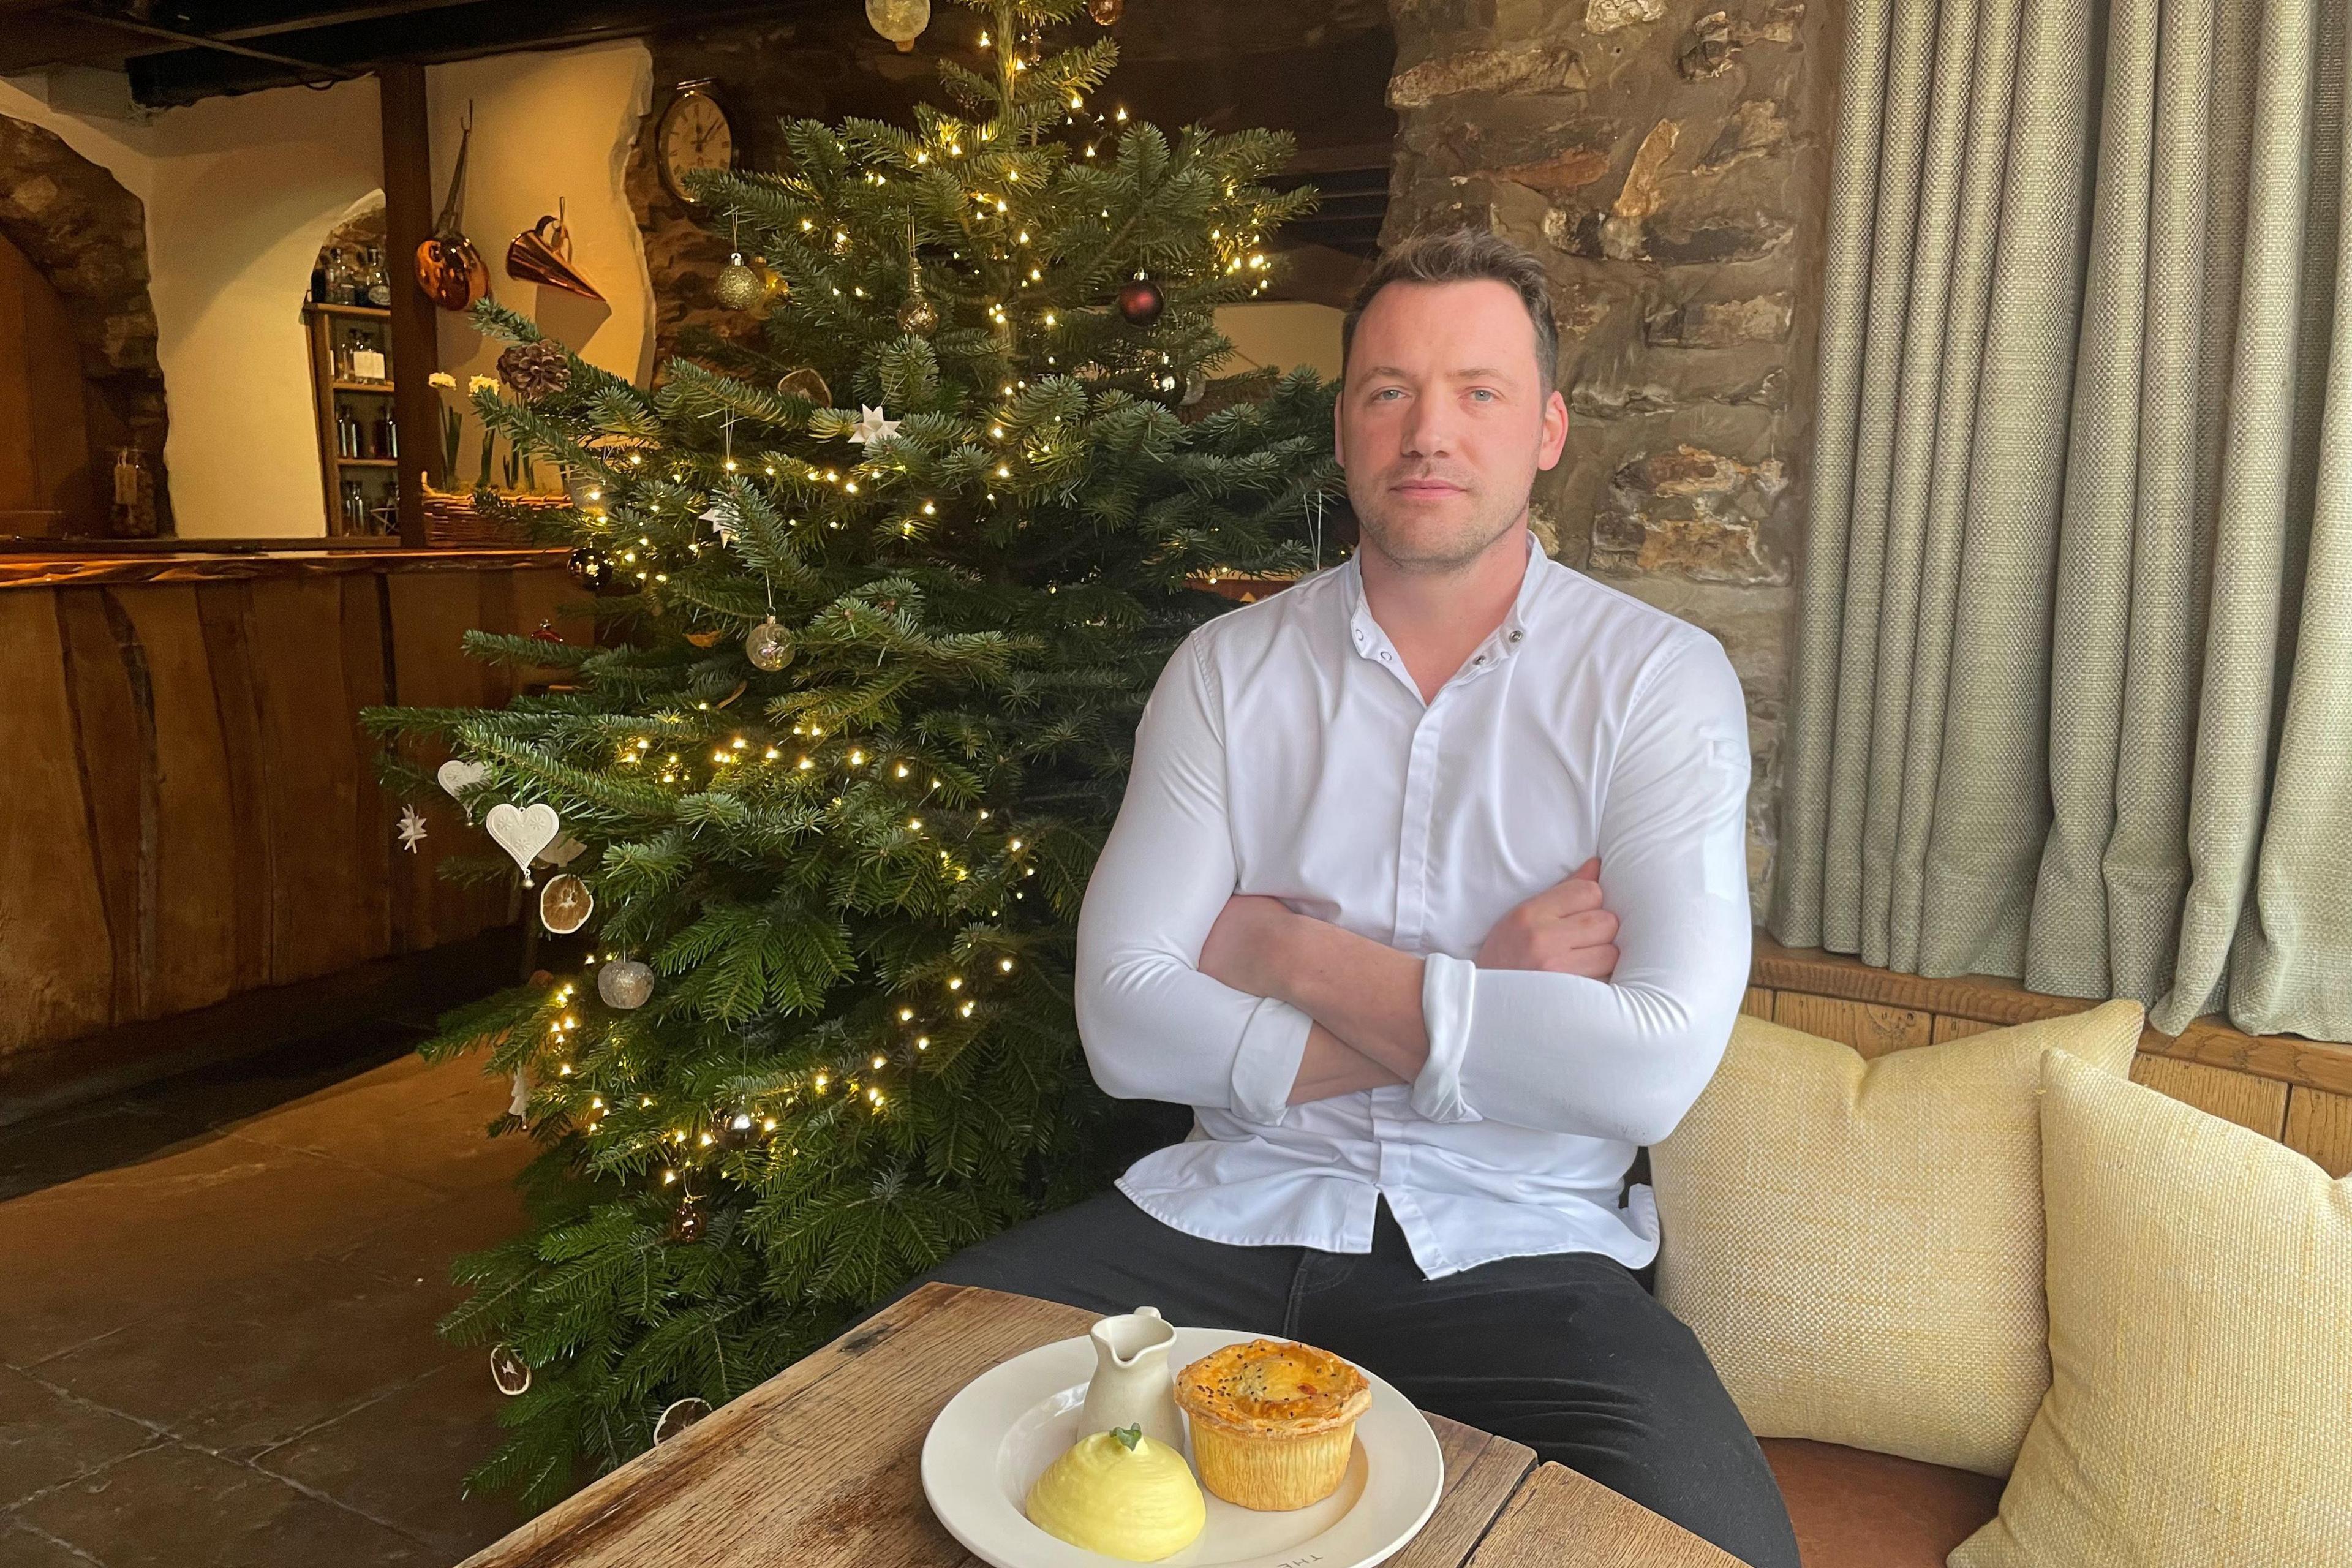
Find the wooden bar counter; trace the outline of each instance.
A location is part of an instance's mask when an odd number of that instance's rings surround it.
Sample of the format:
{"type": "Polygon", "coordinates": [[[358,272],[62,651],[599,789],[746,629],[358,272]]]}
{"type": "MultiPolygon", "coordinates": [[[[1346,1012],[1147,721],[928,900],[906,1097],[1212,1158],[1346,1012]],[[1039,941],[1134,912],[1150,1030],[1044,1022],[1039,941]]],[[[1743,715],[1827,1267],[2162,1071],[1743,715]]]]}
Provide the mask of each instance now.
{"type": "Polygon", "coordinates": [[[459,642],[467,629],[530,632],[551,618],[569,640],[587,640],[587,623],[560,608],[581,598],[555,550],[443,550],[277,541],[0,548],[0,1122],[89,1077],[137,1077],[136,1057],[173,1053],[173,1020],[268,988],[289,987],[445,947],[510,920],[506,892],[453,888],[432,874],[440,855],[486,845],[439,791],[411,803],[384,799],[356,711],[373,703],[501,704],[515,678],[465,657],[459,642]],[[402,804],[414,804],[430,825],[420,854],[400,852],[393,827],[402,804]]]}

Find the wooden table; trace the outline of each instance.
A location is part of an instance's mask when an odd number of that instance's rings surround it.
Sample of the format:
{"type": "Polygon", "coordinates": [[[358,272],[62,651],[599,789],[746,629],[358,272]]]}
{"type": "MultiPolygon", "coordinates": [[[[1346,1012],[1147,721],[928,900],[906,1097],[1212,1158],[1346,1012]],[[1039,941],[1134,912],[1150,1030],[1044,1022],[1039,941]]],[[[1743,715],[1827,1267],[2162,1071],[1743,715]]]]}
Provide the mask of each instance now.
{"type": "MultiPolygon", "coordinates": [[[[974,1288],[929,1285],[650,1451],[602,1478],[461,1564],[460,1568],[728,1568],[791,1564],[794,1568],[955,1568],[976,1563],[935,1520],[921,1492],[919,1453],[936,1413],[971,1379],[1013,1354],[1087,1331],[1094,1315],[1074,1308],[974,1288]]],[[[1431,1415],[1444,1456],[1444,1492],[1432,1519],[1389,1563],[1398,1568],[1737,1568],[1738,1560],[1626,1498],[1514,1442],[1431,1415]]]]}

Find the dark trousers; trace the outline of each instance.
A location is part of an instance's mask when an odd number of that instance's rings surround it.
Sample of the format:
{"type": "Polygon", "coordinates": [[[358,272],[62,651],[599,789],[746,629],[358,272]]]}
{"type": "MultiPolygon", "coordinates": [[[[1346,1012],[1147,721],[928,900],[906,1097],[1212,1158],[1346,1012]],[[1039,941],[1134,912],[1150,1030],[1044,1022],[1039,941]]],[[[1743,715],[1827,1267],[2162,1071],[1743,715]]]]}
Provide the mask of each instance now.
{"type": "Polygon", "coordinates": [[[1798,1549],[1780,1489],[1761,1451],[1693,1332],[1655,1300],[1633,1272],[1604,1255],[1587,1252],[1503,1259],[1434,1280],[1423,1279],[1384,1200],[1379,1207],[1371,1252],[1358,1256],[1286,1246],[1237,1246],[1202,1239],[1163,1225],[1115,1190],[1017,1226],[954,1255],[919,1280],[973,1285],[1059,1301],[1107,1315],[1154,1305],[1173,1323],[1272,1334],[1319,1346],[1380,1374],[1421,1408],[1517,1441],[1629,1497],[1759,1568],[1801,1568],[1798,1549]]]}

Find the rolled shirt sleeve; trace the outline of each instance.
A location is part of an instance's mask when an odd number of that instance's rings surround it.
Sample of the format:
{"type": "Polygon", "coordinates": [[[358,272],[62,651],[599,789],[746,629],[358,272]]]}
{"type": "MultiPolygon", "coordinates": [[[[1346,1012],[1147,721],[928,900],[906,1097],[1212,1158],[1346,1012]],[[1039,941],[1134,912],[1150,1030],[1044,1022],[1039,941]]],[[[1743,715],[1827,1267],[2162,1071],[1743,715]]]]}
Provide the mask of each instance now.
{"type": "Polygon", "coordinates": [[[1746,869],[1746,805],[1750,772],[1745,703],[1738,678],[1717,640],[1696,628],[1659,650],[1637,684],[1608,773],[1597,844],[1605,906],[1619,917],[1619,960],[1611,980],[1532,971],[1477,968],[1469,959],[1440,953],[1426,958],[1422,999],[1430,1053],[1411,1090],[1421,1114],[1445,1123],[1488,1119],[1527,1128],[1649,1144],[1664,1139],[1696,1100],[1718,1065],[1748,981],[1753,931],[1746,869]]]}
{"type": "Polygon", "coordinates": [[[1288,1003],[1237,991],[1200,972],[1198,961],[1208,932],[1236,888],[1237,868],[1228,815],[1224,739],[1214,682],[1195,635],[1172,655],[1140,717],[1128,790],[1085,894],[1076,933],[1075,1004],[1083,1048],[1096,1082],[1113,1097],[1153,1099],[1223,1110],[1268,1126],[1284,1119],[1313,1019],[1288,1003]]]}

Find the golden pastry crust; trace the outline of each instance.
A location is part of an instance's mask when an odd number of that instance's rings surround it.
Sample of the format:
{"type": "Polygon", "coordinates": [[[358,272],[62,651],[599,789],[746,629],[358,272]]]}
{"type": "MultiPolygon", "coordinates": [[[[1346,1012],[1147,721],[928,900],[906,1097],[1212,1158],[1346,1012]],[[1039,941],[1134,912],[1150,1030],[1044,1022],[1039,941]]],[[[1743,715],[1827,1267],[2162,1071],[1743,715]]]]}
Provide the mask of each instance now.
{"type": "Polygon", "coordinates": [[[1332,1430],[1358,1420],[1371,1405],[1371,1387],[1361,1372],[1343,1359],[1318,1348],[1288,1341],[1259,1338],[1225,1346],[1183,1367],[1175,1378],[1175,1399],[1194,1421],[1209,1423],[1235,1434],[1264,1438],[1302,1437],[1332,1430]]]}

